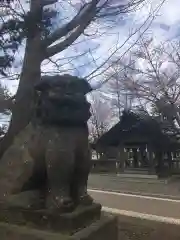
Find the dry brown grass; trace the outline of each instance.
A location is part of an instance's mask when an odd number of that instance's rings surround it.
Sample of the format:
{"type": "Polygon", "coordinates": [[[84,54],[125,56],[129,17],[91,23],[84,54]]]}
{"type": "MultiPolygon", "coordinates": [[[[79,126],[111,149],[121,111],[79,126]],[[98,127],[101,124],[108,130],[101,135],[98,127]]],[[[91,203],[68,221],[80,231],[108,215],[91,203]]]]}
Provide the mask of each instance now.
{"type": "Polygon", "coordinates": [[[142,220],[135,218],[120,216],[118,216],[118,218],[119,240],[162,240],[160,239],[167,240],[180,240],[180,226],[176,225],[169,224],[151,221],[146,220],[142,220]]]}

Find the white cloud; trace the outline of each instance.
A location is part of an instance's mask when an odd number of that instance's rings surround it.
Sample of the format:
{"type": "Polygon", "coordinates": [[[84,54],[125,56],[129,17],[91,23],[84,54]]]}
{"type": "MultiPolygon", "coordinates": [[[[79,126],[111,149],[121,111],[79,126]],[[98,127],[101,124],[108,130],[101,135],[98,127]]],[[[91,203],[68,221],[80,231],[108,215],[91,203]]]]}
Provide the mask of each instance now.
{"type": "Polygon", "coordinates": [[[160,16],[156,19],[158,20],[160,19],[162,23],[169,25],[172,25],[179,21],[180,19],[179,8],[180,10],[180,1],[178,0],[166,0],[166,1],[163,6],[160,12],[160,16]]]}
{"type": "MultiPolygon", "coordinates": [[[[105,35],[99,38],[86,42],[87,47],[91,48],[94,44],[98,46],[96,52],[94,52],[93,56],[96,61],[96,66],[93,62],[88,64],[89,59],[92,60],[90,56],[84,57],[78,59],[73,62],[77,69],[79,68],[79,74],[84,76],[93,70],[98,64],[98,66],[112,54],[113,50],[118,46],[124,43],[130,34],[142,25],[152,11],[157,8],[158,4],[162,1],[156,0],[152,0],[146,2],[150,2],[140,9],[136,12],[130,14],[124,18],[120,17],[116,21],[113,28],[107,31],[105,35]],[[87,61],[87,65],[84,67],[84,71],[80,66],[87,61]]],[[[166,39],[177,37],[180,33],[180,16],[179,12],[180,6],[180,0],[166,0],[166,1],[158,13],[158,15],[150,27],[149,32],[153,35],[155,44],[166,39]]],[[[85,50],[85,46],[79,45],[80,46],[70,48],[65,51],[58,56],[58,55],[54,58],[66,57],[75,54],[77,49],[77,53],[85,50]]],[[[137,34],[131,38],[129,40],[119,51],[120,54],[123,54],[129,46],[133,44],[137,38],[137,34]]],[[[73,67],[68,63],[61,68],[67,71],[73,67]]],[[[52,63],[47,66],[46,64],[45,68],[52,72],[54,68],[52,63]]],[[[17,83],[11,82],[11,84],[8,84],[13,92],[17,83]]],[[[104,25],[104,28],[99,29],[100,32],[104,30],[107,22],[101,22],[101,26],[104,25]]],[[[70,17],[72,17],[72,13],[76,14],[72,7],[71,12],[70,10],[70,17]]],[[[60,17],[64,16],[65,14],[69,14],[65,10],[60,17]]],[[[79,0],[77,0],[73,2],[75,3],[82,2],[79,0]]],[[[98,27],[93,24],[93,30],[98,27]]],[[[74,71],[73,74],[78,74],[78,71],[74,71]]],[[[147,25],[142,27],[142,31],[147,25]]],[[[67,6],[68,3],[63,3],[67,6]]]]}

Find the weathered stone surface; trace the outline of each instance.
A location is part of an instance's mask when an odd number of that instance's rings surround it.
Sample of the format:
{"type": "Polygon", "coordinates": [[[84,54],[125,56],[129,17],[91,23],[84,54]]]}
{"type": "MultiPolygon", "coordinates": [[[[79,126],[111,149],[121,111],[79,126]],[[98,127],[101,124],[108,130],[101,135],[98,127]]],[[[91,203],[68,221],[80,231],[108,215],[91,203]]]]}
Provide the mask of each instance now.
{"type": "Polygon", "coordinates": [[[101,218],[101,205],[93,203],[93,199],[87,194],[87,182],[90,169],[90,152],[88,140],[88,132],[87,121],[90,116],[89,110],[90,106],[84,95],[91,90],[90,86],[85,80],[66,75],[42,81],[36,88],[40,91],[35,111],[36,113],[32,119],[31,123],[16,137],[13,144],[4,155],[0,163],[0,235],[2,240],[14,240],[29,239],[34,240],[79,239],[90,240],[109,239],[113,235],[115,240],[117,235],[115,220],[101,218]],[[52,231],[64,233],[67,235],[56,234],[52,234],[52,231]],[[9,223],[7,225],[2,222],[9,223]],[[40,229],[44,231],[37,231],[40,229]],[[11,225],[15,224],[19,226],[11,225]]]}
{"type": "Polygon", "coordinates": [[[25,240],[23,239],[32,240],[102,240],[100,239],[107,240],[111,239],[116,240],[118,240],[117,223],[116,218],[113,217],[103,216],[102,215],[101,219],[94,221],[93,223],[86,227],[78,231],[74,234],[69,233],[63,234],[58,232],[54,232],[46,230],[38,230],[29,225],[30,226],[20,226],[11,224],[1,223],[0,224],[0,232],[1,240],[25,240]]]}
{"type": "Polygon", "coordinates": [[[66,89],[66,91],[61,91],[63,92],[58,91],[59,94],[62,95],[68,91],[70,93],[83,93],[83,95],[87,94],[88,92],[92,91],[92,89],[88,82],[84,79],[74,76],[67,74],[63,74],[65,75],[46,76],[48,75],[42,77],[42,80],[37,84],[36,84],[35,88],[37,91],[41,91],[43,92],[53,88],[58,88],[62,90],[66,89]]]}
{"type": "Polygon", "coordinates": [[[0,223],[0,232],[1,240],[41,240],[70,240],[71,238],[70,236],[66,236],[59,233],[55,233],[46,231],[41,231],[36,229],[14,225],[7,224],[3,223],[0,223]]]}
{"type": "Polygon", "coordinates": [[[17,194],[13,194],[8,197],[4,204],[2,202],[1,208],[6,207],[10,208],[23,209],[40,209],[43,203],[42,203],[40,191],[36,190],[37,191],[33,190],[35,191],[27,191],[21,192],[17,194]]]}
{"type": "Polygon", "coordinates": [[[91,91],[91,88],[87,81],[83,79],[78,79],[77,77],[73,77],[69,75],[65,75],[59,76],[58,75],[53,77],[47,76],[43,78],[46,78],[39,83],[34,87],[39,91],[39,101],[37,105],[38,110],[37,111],[37,116],[41,119],[43,123],[48,123],[55,124],[53,123],[64,125],[74,125],[74,126],[86,123],[90,116],[90,105],[87,101],[85,95],[87,92],[91,91]]]}
{"type": "Polygon", "coordinates": [[[88,139],[88,132],[87,121],[90,116],[89,112],[90,104],[86,102],[85,94],[91,90],[90,85],[83,79],[79,79],[69,75],[64,76],[49,77],[39,83],[36,87],[38,91],[37,96],[38,100],[35,109],[36,114],[32,118],[31,123],[18,135],[13,144],[7,151],[0,163],[0,201],[12,207],[14,200],[14,207],[33,208],[38,206],[39,202],[43,203],[39,208],[45,208],[55,212],[68,212],[80,205],[92,205],[93,199],[87,194],[87,182],[90,169],[90,153],[88,139]],[[39,195],[45,201],[37,201],[38,205],[34,204],[36,197],[39,195]],[[23,194],[22,202],[20,205],[19,200],[23,194]],[[33,191],[38,191],[38,194],[32,195],[33,191]],[[27,191],[28,193],[20,194],[27,191]]]}
{"type": "MultiPolygon", "coordinates": [[[[102,215],[100,219],[92,224],[86,228],[85,228],[80,231],[79,231],[73,235],[73,239],[80,240],[112,240],[118,240],[118,230],[117,219],[116,217],[105,215],[107,216],[102,215]]],[[[125,239],[120,239],[123,240],[125,239]]]]}
{"type": "MultiPolygon", "coordinates": [[[[87,178],[90,165],[90,157],[87,137],[88,135],[87,129],[81,128],[77,128],[69,129],[62,127],[57,128],[53,126],[48,128],[41,126],[34,127],[30,124],[26,129],[24,129],[16,139],[13,146],[6,152],[2,159],[0,171],[0,202],[5,201],[9,201],[11,194],[17,194],[23,191],[34,189],[38,189],[42,191],[46,186],[46,181],[50,182],[47,187],[52,189],[46,192],[47,198],[46,204],[47,208],[58,207],[58,202],[60,203],[62,197],[70,197],[71,187],[75,188],[79,186],[79,191],[77,194],[83,196],[84,188],[80,184],[76,186],[76,183],[79,179],[84,185],[84,176],[79,174],[84,169],[87,178]],[[63,185],[65,180],[67,181],[67,188],[65,192],[60,184],[63,180],[63,185]],[[76,179],[72,180],[73,172],[78,175],[76,179]],[[57,161],[56,166],[52,168],[53,161],[57,161]],[[75,163],[77,168],[74,169],[75,163]],[[52,175],[51,179],[47,180],[52,175]]],[[[22,208],[29,201],[24,199],[24,204],[22,201],[22,208]]],[[[87,200],[92,201],[89,197],[83,201],[86,205],[87,200]]],[[[73,198],[78,198],[78,196],[72,192],[73,198]]]]}
{"type": "Polygon", "coordinates": [[[101,211],[101,204],[93,204],[85,207],[80,206],[70,213],[59,214],[58,212],[50,212],[45,209],[41,210],[24,210],[16,208],[9,209],[11,208],[4,209],[6,208],[1,208],[0,215],[0,222],[5,222],[10,224],[14,224],[24,226],[24,225],[33,227],[34,228],[44,230],[59,232],[73,235],[72,234],[77,231],[88,226],[94,222],[100,219],[101,211]]]}
{"type": "Polygon", "coordinates": [[[34,160],[29,154],[27,147],[27,143],[33,130],[31,123],[30,125],[25,128],[20,134],[18,134],[10,148],[7,150],[3,156],[0,161],[0,202],[4,201],[9,195],[19,193],[21,190],[25,182],[29,179],[33,172],[34,160]]]}

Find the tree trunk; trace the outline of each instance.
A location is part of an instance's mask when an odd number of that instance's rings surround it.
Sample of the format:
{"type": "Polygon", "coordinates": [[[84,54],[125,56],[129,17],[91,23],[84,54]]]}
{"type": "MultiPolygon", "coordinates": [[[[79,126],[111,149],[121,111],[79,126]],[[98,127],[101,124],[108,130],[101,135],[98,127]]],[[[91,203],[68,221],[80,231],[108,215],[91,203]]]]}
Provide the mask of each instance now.
{"type": "Polygon", "coordinates": [[[32,114],[33,102],[34,91],[33,87],[35,83],[36,83],[40,80],[41,68],[41,61],[42,57],[40,43],[40,39],[36,38],[36,39],[27,40],[27,43],[22,72],[20,79],[19,85],[16,96],[15,103],[12,110],[12,116],[9,128],[7,133],[1,141],[0,144],[0,156],[1,158],[3,154],[10,145],[12,143],[14,136],[28,124],[30,120],[32,114]]]}
{"type": "MultiPolygon", "coordinates": [[[[13,141],[15,135],[19,133],[29,122],[32,114],[34,94],[34,84],[40,80],[41,72],[41,64],[43,57],[43,49],[41,39],[41,31],[39,28],[39,22],[36,22],[32,27],[32,32],[29,32],[27,37],[25,53],[23,65],[19,84],[18,89],[16,94],[15,103],[12,109],[12,116],[7,134],[3,138],[0,143],[0,159],[4,153],[13,141]]],[[[42,8],[41,0],[31,0],[30,5],[30,12],[34,18],[38,16],[38,19],[41,23],[43,9],[42,8]]]]}

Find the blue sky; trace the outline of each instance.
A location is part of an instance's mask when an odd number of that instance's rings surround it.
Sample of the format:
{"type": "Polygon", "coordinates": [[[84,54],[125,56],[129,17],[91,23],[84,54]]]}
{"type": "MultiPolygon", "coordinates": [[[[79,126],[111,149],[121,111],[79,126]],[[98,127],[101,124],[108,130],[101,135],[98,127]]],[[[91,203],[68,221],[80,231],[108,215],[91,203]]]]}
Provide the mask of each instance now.
{"type": "MultiPolygon", "coordinates": [[[[152,26],[154,35],[159,41],[163,41],[167,39],[170,39],[168,40],[175,38],[180,37],[180,11],[179,13],[180,5],[180,1],[178,0],[166,0],[166,1],[163,6],[159,13],[159,15],[154,22],[152,26]]],[[[154,1],[157,2],[159,1],[154,1]]]]}
{"type": "MultiPolygon", "coordinates": [[[[162,0],[146,0],[146,4],[138,11],[125,16],[121,16],[113,23],[111,23],[112,28],[107,30],[109,25],[106,21],[102,21],[98,24],[94,24],[88,29],[88,33],[93,33],[98,29],[99,34],[105,31],[107,32],[100,37],[92,39],[83,36],[76,41],[81,43],[82,39],[84,42],[80,44],[76,44],[52,58],[55,60],[60,59],[59,63],[64,64],[61,69],[65,72],[67,72],[84,77],[88,75],[105,61],[110,57],[113,52],[119,47],[116,53],[120,56],[126,52],[128,48],[132,46],[137,39],[140,33],[142,33],[149,25],[151,18],[147,20],[148,16],[156,10],[156,18],[155,18],[146,32],[147,33],[153,36],[154,42],[156,44],[170,39],[180,38],[180,15],[179,11],[180,7],[180,0],[166,0],[165,2],[158,12],[156,8],[162,0]],[[68,63],[66,59],[61,59],[70,56],[75,56],[81,54],[86,51],[91,52],[68,63]],[[139,28],[141,29],[126,42],[127,38],[138,29],[139,28]],[[126,43],[121,49],[120,46],[124,44],[125,41],[126,43]],[[145,25],[142,24],[146,21],[145,25]]],[[[17,81],[4,81],[9,87],[12,92],[15,92],[17,85],[17,81]]],[[[54,66],[46,61],[42,64],[42,70],[54,71],[54,66]]],[[[16,64],[22,61],[24,48],[23,46],[18,53],[16,64]]],[[[91,82],[96,84],[97,80],[100,76],[96,76],[91,82]]],[[[71,11],[66,11],[62,13],[65,15],[71,11]]],[[[73,0],[74,4],[79,0],[73,0]]],[[[20,70],[18,67],[14,71],[20,70]]],[[[105,64],[103,68],[109,65],[105,64]]],[[[100,70],[101,73],[102,68],[100,70]]]]}
{"type": "MultiPolygon", "coordinates": [[[[141,31],[141,34],[146,28],[150,22],[151,18],[142,28],[142,25],[147,19],[150,13],[151,13],[155,10],[162,0],[146,0],[146,5],[138,11],[127,16],[121,16],[112,24],[114,24],[112,29],[108,30],[107,29],[108,23],[102,20],[100,24],[92,24],[88,31],[92,33],[97,30],[102,33],[106,30],[106,34],[105,34],[98,38],[90,39],[84,36],[77,40],[77,42],[81,42],[83,40],[84,42],[80,44],[75,43],[74,45],[53,58],[53,60],[60,59],[60,63],[67,63],[60,69],[68,72],[82,77],[86,76],[103,63],[112,53],[116,48],[126,43],[124,46],[118,49],[117,53],[119,56],[123,56],[127,49],[132,46],[137,39],[141,31]],[[71,56],[75,56],[80,54],[90,49],[91,50],[89,54],[86,55],[74,60],[69,64],[66,59],[62,60],[64,58],[71,56]],[[140,32],[139,31],[132,37],[126,42],[127,38],[131,35],[131,33],[136,31],[140,26],[140,32]]],[[[160,10],[156,13],[156,17],[151,24],[146,33],[152,36],[154,40],[154,44],[158,44],[167,40],[180,39],[180,0],[166,0],[160,10]]],[[[11,92],[15,93],[18,83],[17,81],[10,81],[4,80],[3,83],[8,86],[11,92]]],[[[46,61],[43,63],[42,70],[47,69],[51,72],[55,71],[54,70],[54,66],[46,61]]],[[[24,45],[18,52],[17,57],[16,65],[23,60],[24,45]]],[[[90,81],[93,86],[97,85],[99,77],[99,75],[90,81]]],[[[20,68],[15,68],[14,71],[20,71],[20,68]]],[[[105,64],[104,69],[109,65],[105,64]]],[[[65,14],[70,13],[68,12],[70,11],[62,13],[65,14]]],[[[99,70],[102,71],[102,68],[99,70]]]]}

